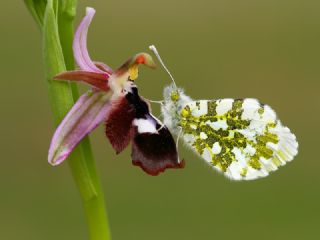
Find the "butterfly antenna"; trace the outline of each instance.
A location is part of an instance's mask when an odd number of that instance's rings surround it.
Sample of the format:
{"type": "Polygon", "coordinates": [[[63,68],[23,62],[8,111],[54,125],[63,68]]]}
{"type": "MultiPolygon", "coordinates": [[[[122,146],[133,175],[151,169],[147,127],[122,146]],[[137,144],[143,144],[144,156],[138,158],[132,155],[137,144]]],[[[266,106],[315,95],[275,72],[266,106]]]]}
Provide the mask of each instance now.
{"type": "Polygon", "coordinates": [[[175,87],[176,87],[176,84],[174,79],[172,75],[168,69],[165,65],[160,56],[155,46],[154,45],[150,45],[149,48],[156,56],[163,67],[166,71],[170,77],[175,87]]]}

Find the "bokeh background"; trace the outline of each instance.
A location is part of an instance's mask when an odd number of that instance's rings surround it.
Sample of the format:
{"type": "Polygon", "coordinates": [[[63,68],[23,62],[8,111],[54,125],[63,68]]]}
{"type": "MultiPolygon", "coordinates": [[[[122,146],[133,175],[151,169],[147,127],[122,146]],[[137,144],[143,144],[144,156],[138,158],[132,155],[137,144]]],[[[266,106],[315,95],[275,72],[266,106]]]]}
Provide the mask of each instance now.
{"type": "MultiPolygon", "coordinates": [[[[157,177],[150,177],[138,168],[131,165],[129,148],[117,157],[104,136],[103,127],[98,128],[91,136],[99,172],[102,178],[112,232],[114,240],[136,239],[143,240],[182,239],[186,240],[237,239],[275,239],[306,240],[320,239],[320,176],[319,142],[320,44],[320,2],[316,0],[222,0],[187,0],[87,1],[79,0],[77,24],[84,14],[86,5],[94,7],[98,11],[89,32],[89,47],[93,59],[104,61],[113,67],[117,67],[135,53],[148,50],[148,45],[155,44],[177,81],[195,99],[232,98],[254,97],[272,106],[286,125],[296,134],[300,144],[300,152],[294,161],[265,179],[249,182],[231,182],[212,170],[186,148],[180,146],[180,156],[188,161],[185,170],[169,170],[157,177]]],[[[0,49],[1,86],[0,151],[1,155],[0,180],[0,239],[9,240],[48,240],[87,239],[87,232],[81,203],[67,164],[54,168],[48,165],[46,158],[49,142],[54,130],[46,92],[42,60],[40,33],[22,1],[1,1],[0,24],[1,28],[0,49]]],[[[155,71],[143,68],[138,82],[142,96],[155,100],[162,99],[162,88],[171,81],[160,67],[155,71]]],[[[159,115],[159,106],[154,106],[154,114],[159,115]]]]}

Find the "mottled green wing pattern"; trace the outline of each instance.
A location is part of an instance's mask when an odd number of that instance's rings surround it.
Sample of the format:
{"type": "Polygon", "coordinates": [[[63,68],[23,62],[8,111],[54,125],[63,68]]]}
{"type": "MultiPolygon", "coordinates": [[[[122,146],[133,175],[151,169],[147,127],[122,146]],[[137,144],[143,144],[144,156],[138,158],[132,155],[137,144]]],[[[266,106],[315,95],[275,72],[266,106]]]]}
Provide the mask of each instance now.
{"type": "Polygon", "coordinates": [[[208,163],[231,179],[238,180],[249,180],[266,176],[271,172],[276,170],[287,162],[292,160],[297,153],[298,145],[295,135],[277,119],[275,112],[267,105],[262,105],[255,99],[243,99],[239,100],[229,99],[223,99],[219,100],[200,100],[187,103],[181,111],[179,124],[182,128],[183,138],[188,145],[208,163]]]}

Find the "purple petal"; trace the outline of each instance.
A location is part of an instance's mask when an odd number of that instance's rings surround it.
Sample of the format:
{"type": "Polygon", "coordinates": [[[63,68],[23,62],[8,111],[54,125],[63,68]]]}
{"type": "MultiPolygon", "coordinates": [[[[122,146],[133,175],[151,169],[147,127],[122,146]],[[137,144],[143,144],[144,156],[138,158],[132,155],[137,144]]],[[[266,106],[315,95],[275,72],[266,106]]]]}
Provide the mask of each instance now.
{"type": "Polygon", "coordinates": [[[88,53],[87,46],[87,34],[89,26],[95,13],[95,9],[87,7],[86,11],[86,15],[83,19],[78,28],[75,34],[73,44],[73,50],[75,59],[80,68],[83,70],[100,73],[105,73],[105,72],[98,68],[91,59],[88,53]]]}
{"type": "Polygon", "coordinates": [[[95,61],[94,63],[96,67],[97,67],[101,70],[105,72],[106,72],[111,75],[113,73],[113,69],[106,64],[102,62],[99,62],[95,61]]]}
{"type": "Polygon", "coordinates": [[[100,91],[86,93],[81,96],[63,120],[56,130],[51,142],[48,156],[48,160],[51,165],[57,165],[67,158],[67,157],[78,143],[89,133],[97,127],[101,122],[105,120],[107,114],[110,108],[110,102],[109,104],[110,95],[100,91]]]}

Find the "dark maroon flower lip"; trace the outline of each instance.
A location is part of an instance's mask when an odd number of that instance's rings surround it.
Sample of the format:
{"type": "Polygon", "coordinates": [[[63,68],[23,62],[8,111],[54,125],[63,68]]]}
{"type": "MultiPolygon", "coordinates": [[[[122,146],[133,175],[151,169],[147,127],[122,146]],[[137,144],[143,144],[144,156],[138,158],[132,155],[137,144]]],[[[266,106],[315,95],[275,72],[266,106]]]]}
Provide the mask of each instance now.
{"type": "Polygon", "coordinates": [[[147,101],[139,96],[137,87],[132,87],[130,91],[126,95],[126,99],[134,111],[134,118],[132,121],[132,126],[134,134],[132,141],[132,152],[131,156],[133,165],[141,167],[144,171],[150,175],[155,176],[169,168],[184,168],[184,162],[179,160],[179,159],[175,142],[170,132],[166,126],[151,113],[151,109],[147,101]]]}

